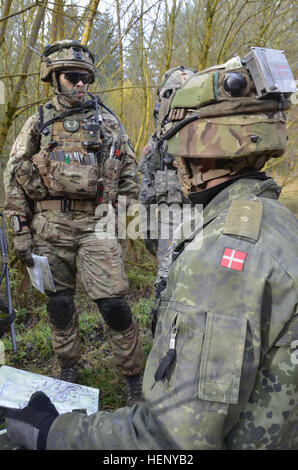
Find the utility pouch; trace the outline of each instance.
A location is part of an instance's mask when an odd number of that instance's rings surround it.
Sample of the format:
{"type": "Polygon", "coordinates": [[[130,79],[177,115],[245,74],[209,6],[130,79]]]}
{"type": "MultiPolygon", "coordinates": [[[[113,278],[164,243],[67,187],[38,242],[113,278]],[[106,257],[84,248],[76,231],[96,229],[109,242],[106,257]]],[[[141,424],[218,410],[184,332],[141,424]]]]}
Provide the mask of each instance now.
{"type": "Polygon", "coordinates": [[[33,200],[39,200],[44,199],[47,195],[47,189],[36,166],[29,160],[25,160],[17,167],[16,172],[16,179],[18,183],[22,188],[28,197],[33,200]]]}
{"type": "Polygon", "coordinates": [[[50,187],[48,177],[50,161],[48,154],[46,150],[42,149],[37,154],[33,155],[32,160],[37,169],[42,180],[45,186],[49,189],[50,187]]]}
{"type": "Polygon", "coordinates": [[[159,171],[156,172],[155,183],[156,198],[158,204],[165,203],[169,205],[172,204],[182,204],[182,195],[177,175],[175,170],[169,170],[159,171]]]}
{"type": "Polygon", "coordinates": [[[68,164],[58,161],[52,161],[51,159],[48,177],[50,185],[50,194],[56,196],[65,196],[71,198],[90,199],[95,198],[97,191],[97,185],[99,176],[97,167],[86,165],[74,165],[68,164]]]}
{"type": "Polygon", "coordinates": [[[97,191],[97,185],[99,177],[97,166],[72,164],[64,163],[65,162],[50,159],[45,151],[41,151],[32,158],[44,183],[48,190],[50,196],[58,196],[79,199],[91,199],[96,197],[97,191]]]}

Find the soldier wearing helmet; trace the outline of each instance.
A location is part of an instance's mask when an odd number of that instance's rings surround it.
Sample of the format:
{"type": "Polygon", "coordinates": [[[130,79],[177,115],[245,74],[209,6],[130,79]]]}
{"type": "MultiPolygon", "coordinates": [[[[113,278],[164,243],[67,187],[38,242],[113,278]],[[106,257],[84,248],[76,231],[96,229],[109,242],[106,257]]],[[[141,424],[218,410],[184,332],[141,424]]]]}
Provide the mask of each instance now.
{"type": "MultiPolygon", "coordinates": [[[[245,64],[238,58],[194,75],[172,98],[169,119],[161,134],[168,139],[169,151],[174,154],[180,167],[179,177],[186,193],[194,202],[203,205],[203,226],[197,226],[193,235],[176,240],[166,288],[162,293],[155,336],[145,369],[143,390],[145,402],[136,405],[134,409],[122,408],[111,414],[100,412],[88,417],[76,412],[57,415],[50,401],[37,407],[38,397],[33,396],[25,410],[12,410],[7,414],[8,433],[17,443],[24,444],[27,429],[47,412],[48,428],[35,424],[42,449],[106,449],[255,450],[298,449],[297,378],[297,337],[297,221],[294,215],[277,201],[281,188],[260,169],[264,161],[283,152],[286,146],[285,111],[289,94],[296,89],[289,67],[282,51],[255,48],[245,58],[245,64]]],[[[34,448],[36,437],[30,443],[27,447],[34,448]]]]}
{"type": "Polygon", "coordinates": [[[158,271],[155,283],[155,295],[158,300],[161,291],[165,288],[170,259],[168,250],[173,238],[174,231],[180,223],[180,214],[175,218],[175,212],[181,206],[183,199],[180,184],[177,177],[177,170],[174,158],[167,150],[167,143],[160,140],[160,133],[161,125],[168,115],[170,102],[175,92],[196,71],[180,66],[169,70],[164,74],[157,92],[153,116],[156,130],[144,148],[140,159],[139,170],[141,174],[140,202],[144,211],[143,225],[144,241],[147,248],[153,255],[157,255],[158,271]],[[152,209],[156,203],[159,207],[158,213],[152,209]],[[174,211],[170,217],[169,210],[174,211]]]}
{"type": "Polygon", "coordinates": [[[5,173],[5,188],[6,192],[5,213],[11,220],[14,233],[14,247],[22,262],[29,266],[33,265],[32,253],[47,256],[53,277],[55,292],[47,291],[47,309],[51,330],[51,342],[61,370],[60,379],[75,382],[77,378],[80,355],[78,320],[74,303],[74,293],[78,262],[82,282],[91,299],[96,302],[105,322],[105,332],[107,341],[114,353],[116,364],[124,378],[130,404],[141,397],[141,371],[143,363],[143,354],[139,341],[137,324],[124,297],[128,290],[128,283],[125,273],[121,250],[118,240],[100,237],[100,226],[104,226],[104,219],[108,217],[102,207],[116,207],[118,196],[126,196],[129,202],[138,198],[138,181],[136,160],[131,144],[117,116],[99,100],[88,92],[88,86],[95,81],[94,58],[88,48],[77,41],[63,40],[47,46],[42,57],[41,80],[52,84],[55,95],[53,99],[40,108],[38,113],[29,118],[13,146],[5,173]]]}

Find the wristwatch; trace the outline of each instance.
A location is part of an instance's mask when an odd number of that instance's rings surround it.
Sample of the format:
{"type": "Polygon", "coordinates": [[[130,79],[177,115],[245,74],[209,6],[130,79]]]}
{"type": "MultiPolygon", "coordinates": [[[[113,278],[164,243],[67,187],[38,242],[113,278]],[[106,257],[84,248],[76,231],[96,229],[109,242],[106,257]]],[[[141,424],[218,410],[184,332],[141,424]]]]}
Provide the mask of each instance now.
{"type": "Polygon", "coordinates": [[[15,215],[10,218],[10,224],[12,229],[14,233],[18,233],[22,231],[22,227],[25,226],[29,227],[28,226],[28,222],[26,221],[21,221],[19,216],[15,215]]]}

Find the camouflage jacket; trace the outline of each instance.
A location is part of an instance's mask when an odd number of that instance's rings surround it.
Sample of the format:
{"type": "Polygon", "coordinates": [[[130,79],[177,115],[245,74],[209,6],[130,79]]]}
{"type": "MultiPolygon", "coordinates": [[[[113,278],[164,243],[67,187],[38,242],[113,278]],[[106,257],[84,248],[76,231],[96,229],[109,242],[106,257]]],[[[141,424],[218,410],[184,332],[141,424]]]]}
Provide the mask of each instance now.
{"type": "Polygon", "coordinates": [[[173,249],[177,256],[170,269],[167,287],[162,295],[154,342],[147,361],[143,387],[145,402],[130,408],[122,408],[113,413],[99,412],[89,416],[76,412],[59,415],[50,429],[47,442],[47,449],[289,449],[298,449],[298,354],[297,347],[298,331],[297,298],[297,221],[293,214],[276,201],[278,187],[272,179],[263,181],[245,178],[237,181],[222,190],[204,209],[204,231],[199,229],[191,239],[181,240],[173,249]],[[156,382],[155,374],[170,345],[171,337],[175,338],[176,357],[166,370],[162,379],[156,382]]]}
{"type": "Polygon", "coordinates": [[[182,204],[182,199],[181,186],[178,180],[176,170],[167,168],[166,166],[162,170],[162,158],[164,161],[164,166],[168,163],[164,160],[168,158],[168,155],[165,142],[160,148],[157,143],[154,134],[149,140],[142,152],[139,165],[139,170],[141,174],[140,203],[147,207],[151,204],[159,204],[163,203],[168,204],[182,204]]]}
{"type": "MultiPolygon", "coordinates": [[[[40,149],[39,135],[40,119],[39,113],[36,113],[27,120],[13,145],[10,156],[4,175],[4,183],[6,195],[5,208],[5,216],[10,217],[13,215],[21,215],[30,219],[32,215],[32,206],[30,199],[25,193],[22,187],[16,180],[16,170],[27,160],[32,163],[32,156],[38,153],[40,149]]],[[[130,200],[137,200],[139,194],[138,171],[134,152],[126,134],[124,133],[122,141],[121,152],[120,156],[122,161],[120,174],[117,191],[119,195],[125,196],[130,200]]],[[[109,156],[113,138],[117,139],[119,134],[119,127],[114,116],[99,105],[99,111],[103,120],[103,132],[105,136],[103,154],[105,159],[109,156]]],[[[56,97],[50,102],[59,114],[64,110],[56,97]]],[[[33,179],[32,185],[36,184],[33,179]]],[[[40,183],[37,180],[36,186],[40,183]]]]}

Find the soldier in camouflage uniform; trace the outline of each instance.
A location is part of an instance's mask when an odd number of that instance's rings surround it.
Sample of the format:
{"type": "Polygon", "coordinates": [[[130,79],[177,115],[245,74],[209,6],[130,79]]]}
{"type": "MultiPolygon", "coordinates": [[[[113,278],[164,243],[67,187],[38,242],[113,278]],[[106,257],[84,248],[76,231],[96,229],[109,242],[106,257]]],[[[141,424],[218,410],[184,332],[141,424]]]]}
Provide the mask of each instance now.
{"type": "Polygon", "coordinates": [[[61,369],[60,379],[74,382],[77,378],[80,355],[78,320],[73,300],[78,259],[81,278],[86,291],[97,304],[105,322],[106,339],[114,354],[116,364],[125,380],[129,397],[133,401],[141,396],[141,372],[143,361],[143,353],[139,343],[138,328],[125,298],[128,288],[120,246],[116,239],[100,239],[100,227],[108,216],[101,209],[105,203],[116,207],[118,195],[126,196],[128,200],[135,201],[138,197],[137,166],[132,146],[117,116],[95,97],[87,93],[88,85],[95,80],[94,58],[87,48],[76,41],[63,40],[46,47],[42,61],[41,79],[53,85],[55,97],[27,121],[12,148],[4,179],[6,192],[5,215],[11,219],[15,233],[14,246],[21,260],[28,266],[33,265],[32,252],[48,257],[56,292],[48,292],[47,304],[53,348],[61,369]]]}
{"type": "Polygon", "coordinates": [[[158,271],[155,283],[155,293],[158,298],[166,283],[170,261],[168,250],[173,238],[174,233],[181,220],[180,214],[175,218],[175,210],[179,209],[184,199],[181,191],[181,187],[177,177],[177,171],[174,158],[167,150],[167,142],[160,140],[161,124],[168,114],[171,100],[175,92],[188,78],[194,74],[194,70],[180,66],[167,71],[164,75],[157,93],[155,107],[153,115],[156,131],[150,138],[147,144],[144,148],[140,159],[139,170],[141,174],[140,202],[146,211],[144,241],[147,248],[153,255],[157,255],[158,271]],[[156,204],[159,206],[159,215],[149,208],[156,204]],[[154,219],[156,215],[158,220],[156,224],[150,223],[150,217],[154,219]],[[156,225],[157,231],[151,228],[156,225]],[[171,215],[167,209],[173,210],[171,215]]]}
{"type": "MultiPolygon", "coordinates": [[[[175,246],[166,289],[162,293],[156,333],[145,371],[143,389],[145,401],[130,408],[121,408],[113,413],[99,412],[89,416],[76,412],[58,415],[47,396],[33,396],[25,409],[7,411],[8,436],[16,443],[28,448],[65,449],[193,449],[202,450],[225,449],[298,449],[298,400],[297,347],[298,331],[297,298],[297,218],[277,201],[281,188],[261,170],[265,160],[282,155],[286,146],[285,108],[287,95],[266,93],[262,100],[257,99],[256,83],[238,56],[226,63],[197,74],[176,93],[171,104],[172,117],[176,116],[177,107],[185,117],[171,123],[162,135],[167,138],[170,152],[175,154],[180,168],[179,177],[185,193],[194,203],[203,205],[203,226],[198,226],[192,236],[178,240],[175,246]]],[[[290,71],[279,55],[273,63],[281,64],[290,78],[290,71]]]]}

